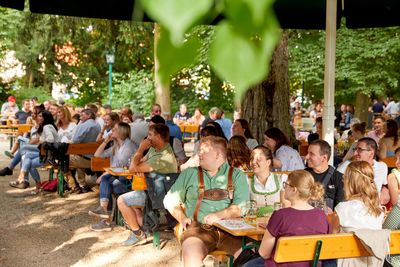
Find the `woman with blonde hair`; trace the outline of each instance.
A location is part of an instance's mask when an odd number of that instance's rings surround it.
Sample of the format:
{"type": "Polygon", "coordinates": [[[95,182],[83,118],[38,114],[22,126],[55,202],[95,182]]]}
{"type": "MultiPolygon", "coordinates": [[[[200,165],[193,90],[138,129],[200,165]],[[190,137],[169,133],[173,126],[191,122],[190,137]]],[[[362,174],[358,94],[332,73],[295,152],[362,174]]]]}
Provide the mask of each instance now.
{"type": "Polygon", "coordinates": [[[72,117],[70,112],[68,108],[64,106],[60,106],[57,110],[57,121],[56,125],[58,129],[58,133],[60,142],[68,143],[72,143],[72,138],[75,132],[76,127],[76,123],[72,121],[72,117]]]}
{"type": "MultiPolygon", "coordinates": [[[[322,185],[314,180],[311,174],[303,170],[297,170],[290,173],[286,182],[283,183],[284,187],[284,197],[291,202],[291,207],[281,209],[273,213],[269,221],[262,241],[259,250],[260,257],[248,262],[244,266],[248,267],[269,266],[275,266],[279,265],[274,260],[275,246],[278,239],[283,236],[298,236],[303,235],[326,234],[330,232],[330,229],[326,214],[321,209],[315,208],[308,203],[311,201],[322,201],[324,194],[324,189],[322,185]]],[[[310,266],[310,262],[294,262],[292,263],[285,263],[285,266],[310,266]]]]}
{"type": "MultiPolygon", "coordinates": [[[[110,166],[113,168],[117,167],[121,168],[129,166],[131,158],[135,151],[135,147],[132,140],[130,139],[131,129],[127,123],[121,122],[115,124],[115,125],[111,132],[100,145],[97,149],[94,155],[95,157],[110,158],[110,166]],[[113,144],[110,148],[106,149],[107,144],[113,140],[113,144]]],[[[106,172],[99,177],[97,182],[100,184],[100,191],[99,195],[100,201],[100,205],[96,210],[89,211],[89,215],[101,218],[100,222],[91,226],[92,231],[102,231],[111,229],[110,222],[110,216],[113,204],[112,203],[112,193],[121,194],[127,192],[125,184],[126,178],[122,176],[118,177],[113,176],[106,172]]]]}
{"type": "Polygon", "coordinates": [[[354,161],[348,165],[348,166],[343,177],[344,181],[345,201],[338,204],[335,209],[337,216],[334,225],[336,224],[335,231],[349,232],[358,229],[368,229],[375,230],[382,229],[382,225],[384,217],[384,212],[380,205],[379,196],[377,188],[374,181],[374,174],[372,166],[367,161],[354,161]]]}

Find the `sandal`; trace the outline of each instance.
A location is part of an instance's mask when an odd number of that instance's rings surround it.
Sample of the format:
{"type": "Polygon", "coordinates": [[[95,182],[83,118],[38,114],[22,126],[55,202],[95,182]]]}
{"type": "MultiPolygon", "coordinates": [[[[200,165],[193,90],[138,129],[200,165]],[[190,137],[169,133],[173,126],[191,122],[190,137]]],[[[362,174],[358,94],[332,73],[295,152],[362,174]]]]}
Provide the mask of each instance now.
{"type": "Polygon", "coordinates": [[[40,188],[35,188],[34,190],[30,192],[30,195],[38,195],[41,191],[42,193],[42,189],[40,188]]]}

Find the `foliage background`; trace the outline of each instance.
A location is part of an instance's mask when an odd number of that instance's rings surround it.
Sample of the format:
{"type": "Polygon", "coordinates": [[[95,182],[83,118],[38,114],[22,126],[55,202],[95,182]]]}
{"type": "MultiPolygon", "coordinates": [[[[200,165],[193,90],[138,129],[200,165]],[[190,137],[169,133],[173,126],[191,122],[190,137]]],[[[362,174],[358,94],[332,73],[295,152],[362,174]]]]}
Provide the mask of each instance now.
{"type": "MultiPolygon", "coordinates": [[[[105,52],[111,49],[115,51],[115,63],[113,67],[113,108],[129,105],[135,110],[147,113],[154,98],[154,47],[153,24],[143,23],[30,14],[0,7],[0,62],[7,51],[15,51],[17,59],[24,65],[25,76],[8,81],[0,80],[0,99],[4,99],[10,94],[14,94],[20,99],[36,95],[42,101],[49,97],[53,83],[65,84],[68,93],[77,95],[69,101],[79,105],[97,101],[108,104],[108,67],[105,61],[105,52]],[[72,52],[60,55],[57,50],[65,45],[73,46],[72,52]]],[[[349,30],[342,25],[337,34],[336,87],[336,103],[353,103],[357,93],[361,92],[372,97],[382,97],[391,96],[400,99],[399,73],[400,65],[400,27],[372,29],[349,30]]],[[[215,73],[209,65],[208,53],[211,41],[215,38],[215,28],[211,26],[197,26],[183,37],[187,39],[194,37],[201,41],[195,62],[171,77],[171,106],[173,112],[177,111],[180,103],[187,103],[190,111],[199,106],[205,113],[213,106],[220,106],[229,114],[233,109],[234,90],[233,86],[217,78],[215,73]]],[[[301,90],[303,82],[305,95],[311,99],[323,99],[324,52],[325,40],[325,31],[309,30],[289,30],[289,70],[290,86],[293,93],[301,90]]]]}

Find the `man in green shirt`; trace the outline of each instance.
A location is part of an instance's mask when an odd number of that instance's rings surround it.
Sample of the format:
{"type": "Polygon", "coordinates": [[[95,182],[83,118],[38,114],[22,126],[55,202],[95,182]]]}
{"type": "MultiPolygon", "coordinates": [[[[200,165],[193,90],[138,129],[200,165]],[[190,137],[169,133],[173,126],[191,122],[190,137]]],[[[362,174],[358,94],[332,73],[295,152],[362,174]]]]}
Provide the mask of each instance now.
{"type": "MultiPolygon", "coordinates": [[[[229,218],[240,217],[241,213],[241,208],[249,198],[249,194],[246,175],[241,171],[237,169],[233,169],[232,177],[233,193],[233,198],[226,197],[225,199],[213,200],[204,197],[196,211],[197,201],[199,197],[199,168],[189,168],[182,172],[175,183],[171,188],[164,200],[164,205],[180,224],[181,230],[184,231],[181,237],[182,243],[182,253],[185,266],[199,266],[203,265],[203,260],[208,253],[218,248],[226,251],[232,254],[241,247],[241,239],[230,235],[212,226],[218,220],[229,218]]],[[[226,190],[228,185],[228,177],[230,168],[226,160],[226,154],[227,144],[224,138],[211,136],[201,139],[199,155],[199,161],[202,171],[205,191],[213,189],[219,189],[226,190]]]]}
{"type": "MultiPolygon", "coordinates": [[[[148,127],[149,129],[147,138],[143,140],[133,157],[129,168],[130,172],[139,173],[159,172],[160,173],[177,173],[177,162],[173,151],[169,143],[169,130],[168,126],[160,124],[155,124],[148,127]],[[149,151],[144,155],[145,150],[149,151]]],[[[140,228],[143,222],[143,215],[142,210],[145,205],[146,195],[144,190],[135,190],[122,195],[117,199],[119,209],[129,227],[132,231],[127,240],[121,244],[126,246],[133,245],[145,238],[145,234],[140,228]]],[[[98,228],[107,228],[107,226],[102,227],[100,224],[98,228]]]]}

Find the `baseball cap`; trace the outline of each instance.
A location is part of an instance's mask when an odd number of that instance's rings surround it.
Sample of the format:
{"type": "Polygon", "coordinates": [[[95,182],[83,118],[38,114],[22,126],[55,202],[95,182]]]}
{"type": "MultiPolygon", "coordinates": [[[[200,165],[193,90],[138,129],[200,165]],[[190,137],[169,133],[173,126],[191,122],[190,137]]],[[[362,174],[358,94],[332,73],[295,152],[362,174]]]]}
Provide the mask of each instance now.
{"type": "Polygon", "coordinates": [[[13,96],[9,96],[8,98],[8,102],[16,102],[16,98],[13,96]]]}

